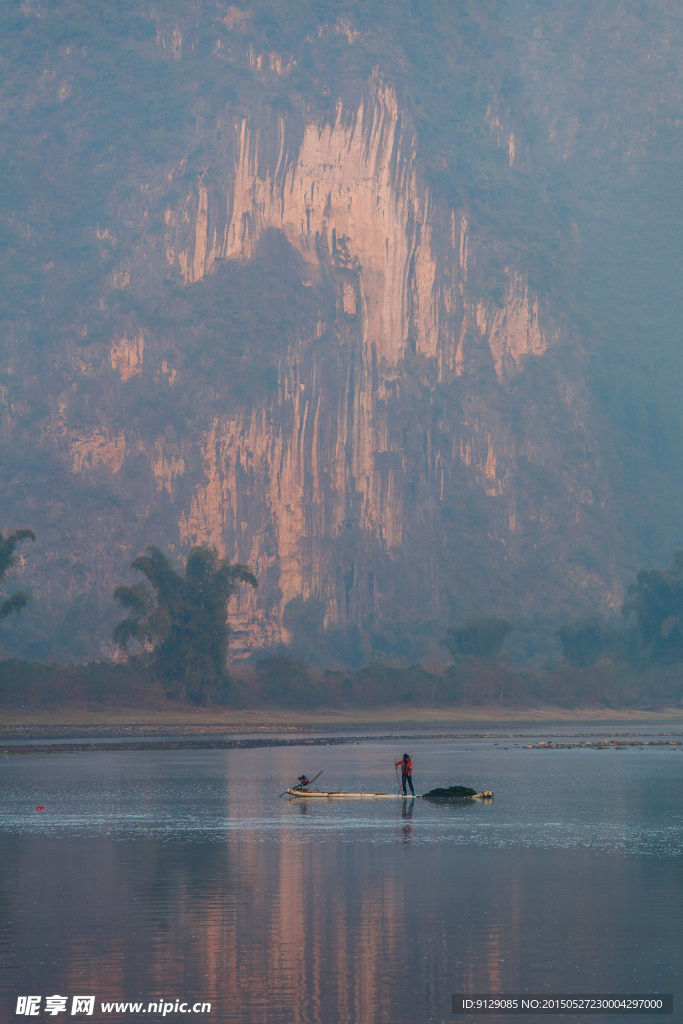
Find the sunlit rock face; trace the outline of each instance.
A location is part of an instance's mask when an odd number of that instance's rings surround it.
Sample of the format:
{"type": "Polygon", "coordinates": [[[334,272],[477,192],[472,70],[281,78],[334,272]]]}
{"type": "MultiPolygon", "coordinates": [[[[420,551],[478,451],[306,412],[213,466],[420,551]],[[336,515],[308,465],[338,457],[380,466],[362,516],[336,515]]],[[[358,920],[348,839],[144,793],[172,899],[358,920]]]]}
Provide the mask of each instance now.
{"type": "MultiPolygon", "coordinates": [[[[169,272],[179,272],[187,289],[229,260],[249,261],[266,231],[282,232],[301,260],[309,286],[320,290],[327,313],[281,359],[277,390],[269,402],[214,418],[200,442],[203,476],[177,520],[182,545],[207,542],[253,565],[266,587],[246,595],[236,612],[241,644],[249,647],[285,637],[281,612],[298,595],[324,600],[327,624],[362,623],[365,616],[407,606],[424,614],[440,614],[445,591],[467,585],[464,575],[478,558],[501,582],[523,555],[530,523],[537,542],[569,519],[576,526],[594,498],[590,484],[562,476],[556,432],[581,430],[580,400],[554,380],[552,389],[511,424],[511,407],[525,402],[524,366],[560,343],[559,332],[518,271],[508,267],[508,287],[501,306],[469,294],[468,265],[476,259],[477,241],[470,238],[466,218],[435,205],[417,170],[418,142],[392,91],[374,78],[356,110],[339,105],[330,122],[298,123],[270,114],[234,123],[218,160],[180,206],[167,209],[165,255],[169,272]],[[518,458],[552,467],[556,493],[536,503],[519,479],[518,458]],[[462,517],[463,487],[483,503],[479,526],[462,517]],[[553,407],[554,429],[541,424],[553,407]]],[[[614,599],[605,580],[583,580],[607,604],[614,599]]]]}
{"type": "MultiPolygon", "coordinates": [[[[306,124],[293,152],[290,126],[279,117],[267,134],[246,120],[235,126],[233,169],[231,158],[223,188],[211,190],[200,182],[193,208],[191,241],[185,249],[182,238],[170,248],[187,284],[199,280],[220,259],[249,258],[264,229],[280,229],[317,275],[322,261],[329,260],[348,273],[340,298],[345,315],[360,315],[363,341],[368,350],[374,345],[378,359],[395,366],[404,354],[409,324],[417,328],[417,349],[422,353],[435,356],[437,327],[436,260],[432,251],[428,193],[419,186],[414,168],[415,138],[404,127],[393,91],[376,81],[356,111],[345,111],[340,102],[332,123],[306,124]]],[[[173,225],[179,219],[170,213],[167,220],[173,225]]]]}
{"type": "MultiPolygon", "coordinates": [[[[608,516],[611,497],[589,434],[582,378],[559,359],[569,340],[514,265],[505,266],[506,288],[492,300],[471,284],[482,245],[469,228],[466,212],[450,210],[432,197],[419,169],[419,140],[392,90],[375,75],[354,107],[339,103],[326,121],[262,108],[220,126],[206,145],[206,167],[188,177],[181,153],[175,166],[139,188],[139,198],[113,209],[110,229],[92,228],[112,253],[106,296],[97,298],[98,310],[124,309],[109,335],[91,338],[87,322],[64,344],[41,437],[58,480],[46,497],[45,545],[64,552],[58,569],[32,558],[26,569],[40,599],[51,608],[96,589],[105,605],[135,555],[152,541],[179,558],[192,544],[207,543],[255,568],[260,588],[246,588],[231,611],[236,657],[289,637],[282,620],[286,604],[299,596],[323,602],[327,626],[359,627],[383,618],[448,619],[477,610],[519,615],[553,614],[576,595],[609,609],[622,598],[616,570],[598,571],[574,555],[593,516],[608,516]],[[231,380],[198,376],[188,356],[190,339],[173,331],[170,293],[189,298],[212,285],[217,296],[229,267],[249,268],[278,239],[277,251],[309,299],[294,336],[280,346],[269,391],[235,395],[231,380]],[[156,304],[161,315],[144,320],[120,300],[131,294],[142,311],[156,304]],[[152,198],[161,209],[160,228],[150,229],[152,198]]],[[[111,652],[111,621],[93,625],[91,655],[111,652]]],[[[13,430],[12,397],[1,391],[6,436],[13,430]]],[[[253,367],[262,358],[257,347],[243,357],[253,367]]],[[[180,54],[183,41],[171,35],[165,45],[180,54]]]]}

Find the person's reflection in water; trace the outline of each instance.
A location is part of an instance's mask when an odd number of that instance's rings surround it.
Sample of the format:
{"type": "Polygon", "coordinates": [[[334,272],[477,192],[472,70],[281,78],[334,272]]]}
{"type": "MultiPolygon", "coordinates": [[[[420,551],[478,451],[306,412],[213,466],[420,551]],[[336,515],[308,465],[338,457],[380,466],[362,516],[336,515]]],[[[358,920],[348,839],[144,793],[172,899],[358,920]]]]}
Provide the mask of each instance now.
{"type": "Polygon", "coordinates": [[[402,838],[404,845],[408,845],[412,842],[413,828],[412,818],[415,801],[413,797],[401,800],[402,806],[401,816],[402,818],[402,838]]]}
{"type": "Polygon", "coordinates": [[[307,801],[303,799],[299,801],[299,808],[300,814],[306,815],[310,811],[310,807],[307,801]]]}

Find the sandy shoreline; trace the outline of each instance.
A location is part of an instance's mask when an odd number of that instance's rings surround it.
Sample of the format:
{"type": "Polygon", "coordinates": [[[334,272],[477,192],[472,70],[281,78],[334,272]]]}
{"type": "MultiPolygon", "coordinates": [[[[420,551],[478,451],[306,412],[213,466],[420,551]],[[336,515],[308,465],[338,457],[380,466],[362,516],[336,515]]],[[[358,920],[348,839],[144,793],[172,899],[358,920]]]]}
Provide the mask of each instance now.
{"type": "MultiPolygon", "coordinates": [[[[431,732],[426,734],[412,733],[403,735],[374,733],[364,735],[355,733],[342,735],[318,737],[302,736],[289,738],[279,737],[236,738],[214,737],[192,738],[179,736],[175,738],[152,739],[146,738],[76,740],[63,742],[55,738],[42,743],[21,741],[0,746],[0,755],[15,756],[46,753],[68,754],[92,752],[199,750],[229,750],[263,748],[356,745],[362,742],[431,740],[447,738],[465,740],[488,738],[511,739],[532,739],[528,733],[506,733],[495,731],[478,733],[431,732]]],[[[681,747],[681,739],[668,737],[683,736],[683,732],[662,732],[655,733],[609,733],[598,740],[588,739],[586,733],[578,733],[564,739],[582,739],[583,742],[544,742],[526,745],[526,749],[562,749],[579,747],[597,749],[624,749],[636,747],[681,747]]],[[[543,735],[553,734],[547,731],[543,735]]]]}
{"type": "Polygon", "coordinates": [[[190,708],[186,705],[171,705],[160,709],[92,708],[68,708],[50,712],[36,709],[0,710],[0,739],[22,738],[27,739],[106,737],[173,737],[239,734],[340,733],[361,729],[370,732],[400,729],[456,730],[466,732],[499,726],[600,725],[626,726],[638,723],[646,726],[683,725],[683,707],[652,711],[637,709],[581,708],[570,709],[551,706],[524,708],[493,706],[477,706],[412,708],[404,705],[389,707],[354,709],[319,709],[304,711],[297,709],[212,709],[190,708]]]}

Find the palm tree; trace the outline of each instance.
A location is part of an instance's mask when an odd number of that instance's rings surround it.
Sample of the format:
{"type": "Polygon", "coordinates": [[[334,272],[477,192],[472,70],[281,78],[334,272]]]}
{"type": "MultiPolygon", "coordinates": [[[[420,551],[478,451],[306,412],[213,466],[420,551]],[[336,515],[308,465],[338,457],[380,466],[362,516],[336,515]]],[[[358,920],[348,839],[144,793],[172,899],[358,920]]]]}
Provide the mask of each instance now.
{"type": "MultiPolygon", "coordinates": [[[[19,543],[28,540],[35,542],[36,538],[32,530],[24,528],[9,532],[6,538],[0,532],[0,583],[4,582],[17,559],[14,553],[19,543]]],[[[18,614],[27,604],[30,598],[21,591],[16,591],[0,603],[0,621],[13,614],[18,614]]]]}
{"type": "Polygon", "coordinates": [[[221,558],[214,547],[194,546],[187,557],[184,578],[157,546],[151,545],[131,563],[131,568],[143,574],[148,583],[117,587],[113,596],[130,614],[114,628],[113,638],[124,653],[132,642],[140,657],[150,666],[154,664],[158,672],[170,685],[171,692],[197,703],[210,703],[227,683],[226,664],[230,628],[227,617],[227,603],[242,582],[257,587],[257,579],[247,565],[221,558]]]}

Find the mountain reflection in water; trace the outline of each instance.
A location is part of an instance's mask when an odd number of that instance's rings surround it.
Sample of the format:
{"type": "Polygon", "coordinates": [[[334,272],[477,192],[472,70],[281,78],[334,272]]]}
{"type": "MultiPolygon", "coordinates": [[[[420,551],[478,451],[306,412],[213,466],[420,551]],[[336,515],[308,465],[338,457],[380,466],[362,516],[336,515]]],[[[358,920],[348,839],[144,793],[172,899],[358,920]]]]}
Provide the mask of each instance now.
{"type": "MultiPolygon", "coordinates": [[[[671,749],[611,751],[506,749],[489,742],[433,740],[411,745],[419,791],[451,781],[494,788],[494,804],[430,805],[419,800],[341,803],[277,800],[277,793],[303,770],[323,767],[330,784],[390,788],[394,748],[379,742],[344,748],[78,754],[4,758],[0,768],[0,1019],[13,1019],[17,994],[95,994],[98,1000],[210,1000],[212,1022],[404,1022],[449,1020],[451,992],[680,992],[679,962],[683,936],[680,867],[683,837],[681,752],[671,749]]],[[[113,1020],[97,1008],[92,1020],[113,1020]]]]}

